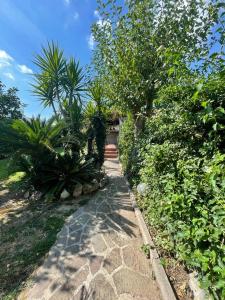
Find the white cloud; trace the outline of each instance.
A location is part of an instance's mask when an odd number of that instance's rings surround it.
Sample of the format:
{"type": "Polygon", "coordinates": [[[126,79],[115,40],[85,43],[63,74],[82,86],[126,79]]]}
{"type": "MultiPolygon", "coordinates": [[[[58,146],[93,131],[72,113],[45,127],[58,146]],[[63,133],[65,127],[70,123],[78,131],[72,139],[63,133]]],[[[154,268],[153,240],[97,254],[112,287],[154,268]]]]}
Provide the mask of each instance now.
{"type": "Polygon", "coordinates": [[[1,61],[1,58],[0,60],[0,68],[7,67],[11,65],[11,63],[7,61],[1,61]]]}
{"type": "Polygon", "coordinates": [[[94,12],[94,16],[99,19],[101,19],[100,15],[98,10],[95,10],[94,12]]]}
{"type": "Polygon", "coordinates": [[[5,51],[0,49],[0,59],[8,61],[13,61],[14,59],[5,51]]]}
{"type": "Polygon", "coordinates": [[[74,21],[75,20],[78,20],[79,18],[79,13],[77,12],[75,12],[73,16],[74,21]]]}
{"type": "Polygon", "coordinates": [[[91,35],[87,38],[89,48],[92,50],[94,49],[94,38],[93,34],[89,34],[91,35]]]}
{"type": "Polygon", "coordinates": [[[11,65],[11,63],[14,59],[5,51],[0,49],[0,68],[6,67],[11,65]]]}
{"type": "Polygon", "coordinates": [[[72,0],[64,0],[65,5],[69,6],[71,1],[72,0]]]}
{"type": "Polygon", "coordinates": [[[33,74],[33,73],[32,69],[31,69],[25,65],[20,65],[18,64],[17,66],[20,72],[26,74],[33,74]]]}
{"type": "Polygon", "coordinates": [[[12,73],[8,72],[4,73],[4,75],[8,78],[12,80],[16,80],[15,79],[12,73]]]}

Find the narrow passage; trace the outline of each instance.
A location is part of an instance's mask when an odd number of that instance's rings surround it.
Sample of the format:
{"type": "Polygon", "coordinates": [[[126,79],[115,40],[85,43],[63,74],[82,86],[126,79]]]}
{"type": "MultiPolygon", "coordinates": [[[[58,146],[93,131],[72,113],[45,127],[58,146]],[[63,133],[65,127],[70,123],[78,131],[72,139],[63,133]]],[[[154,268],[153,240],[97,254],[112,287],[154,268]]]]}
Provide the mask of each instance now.
{"type": "Polygon", "coordinates": [[[19,299],[40,300],[110,300],[160,300],[160,293],[156,283],[152,278],[152,272],[149,259],[148,261],[141,250],[143,242],[131,204],[127,187],[124,179],[120,172],[119,164],[117,159],[110,159],[105,162],[106,171],[110,178],[109,183],[105,188],[97,192],[87,204],[70,216],[58,236],[58,240],[52,248],[44,263],[37,271],[34,278],[34,284],[20,295],[19,299]]]}

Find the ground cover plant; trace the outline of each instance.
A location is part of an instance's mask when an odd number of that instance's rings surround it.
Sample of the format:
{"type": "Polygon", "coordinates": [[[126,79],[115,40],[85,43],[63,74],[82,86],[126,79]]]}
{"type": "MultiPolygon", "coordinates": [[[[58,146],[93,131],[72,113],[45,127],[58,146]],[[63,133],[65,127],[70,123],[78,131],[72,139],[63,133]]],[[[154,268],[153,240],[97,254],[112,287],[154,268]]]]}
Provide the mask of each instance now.
{"type": "Polygon", "coordinates": [[[151,1],[126,1],[126,8],[120,6],[119,1],[98,1],[102,23],[93,25],[93,33],[97,43],[93,60],[96,71],[104,84],[106,94],[109,102],[119,108],[126,117],[121,127],[119,141],[120,157],[124,170],[134,188],[141,182],[146,184],[146,194],[139,198],[139,203],[155,237],[155,241],[161,252],[184,264],[189,271],[196,271],[202,287],[215,299],[225,299],[225,253],[224,240],[225,224],[224,165],[225,161],[224,152],[225,107],[224,80],[224,37],[225,7],[223,1],[191,1],[187,3],[183,1],[163,1],[159,2],[151,1]]]}

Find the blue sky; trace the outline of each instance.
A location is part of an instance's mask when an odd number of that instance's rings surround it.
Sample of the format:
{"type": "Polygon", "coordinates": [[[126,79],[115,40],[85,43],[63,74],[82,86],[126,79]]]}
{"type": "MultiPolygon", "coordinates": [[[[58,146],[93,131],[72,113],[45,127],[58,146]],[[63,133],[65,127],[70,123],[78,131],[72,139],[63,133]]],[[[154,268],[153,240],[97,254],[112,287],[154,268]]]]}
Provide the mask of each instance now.
{"type": "Polygon", "coordinates": [[[25,113],[28,117],[40,113],[44,116],[49,116],[49,110],[44,110],[37,98],[32,95],[30,84],[32,80],[32,73],[37,70],[32,62],[35,54],[40,52],[42,45],[46,45],[48,41],[57,41],[60,47],[63,48],[66,56],[73,56],[80,61],[81,66],[85,66],[90,62],[93,45],[93,41],[91,37],[91,24],[100,20],[96,11],[97,4],[95,0],[0,0],[0,80],[8,87],[16,86],[19,90],[19,96],[26,105],[25,113]]]}

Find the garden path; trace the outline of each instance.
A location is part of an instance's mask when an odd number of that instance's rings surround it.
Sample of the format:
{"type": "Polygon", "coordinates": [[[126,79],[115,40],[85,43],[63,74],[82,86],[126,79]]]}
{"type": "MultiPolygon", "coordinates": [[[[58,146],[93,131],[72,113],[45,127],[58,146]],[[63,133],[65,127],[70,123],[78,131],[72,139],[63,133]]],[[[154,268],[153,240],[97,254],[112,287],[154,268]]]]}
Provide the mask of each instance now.
{"type": "Polygon", "coordinates": [[[143,243],[135,215],[132,208],[131,202],[125,180],[120,172],[119,163],[117,159],[110,159],[105,162],[106,171],[109,176],[109,184],[103,189],[98,191],[87,204],[70,216],[58,236],[56,243],[51,249],[44,263],[37,271],[34,277],[34,284],[20,295],[18,299],[65,300],[138,300],[160,300],[160,293],[156,283],[153,278],[149,259],[148,261],[140,248],[143,243]]]}

